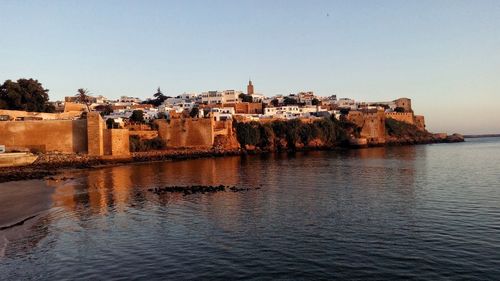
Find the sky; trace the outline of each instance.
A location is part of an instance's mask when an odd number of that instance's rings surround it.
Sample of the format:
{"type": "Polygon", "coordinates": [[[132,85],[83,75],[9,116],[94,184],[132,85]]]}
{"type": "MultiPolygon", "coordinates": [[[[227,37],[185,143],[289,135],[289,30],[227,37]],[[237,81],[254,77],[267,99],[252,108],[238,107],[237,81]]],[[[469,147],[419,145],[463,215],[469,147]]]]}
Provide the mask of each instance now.
{"type": "Polygon", "coordinates": [[[86,88],[93,94],[115,98],[124,95],[146,98],[152,96],[159,86],[166,95],[228,89],[245,90],[250,76],[255,86],[255,91],[268,95],[313,91],[320,96],[336,95],[363,101],[387,101],[402,97],[411,97],[415,113],[425,115],[428,129],[435,132],[478,134],[483,133],[500,133],[500,1],[470,0],[344,1],[241,0],[237,1],[165,1],[32,1],[0,0],[0,81],[33,78],[38,80],[48,89],[51,100],[61,100],[65,96],[76,94],[77,88],[86,88]]]}

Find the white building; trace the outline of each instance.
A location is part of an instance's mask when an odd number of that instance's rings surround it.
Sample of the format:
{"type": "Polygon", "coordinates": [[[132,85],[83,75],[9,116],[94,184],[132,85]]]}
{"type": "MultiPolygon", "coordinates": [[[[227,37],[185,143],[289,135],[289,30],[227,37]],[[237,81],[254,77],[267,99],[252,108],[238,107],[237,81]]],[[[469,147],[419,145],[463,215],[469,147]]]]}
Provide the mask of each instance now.
{"type": "Polygon", "coordinates": [[[308,92],[301,92],[297,94],[298,100],[298,102],[307,105],[312,105],[312,101],[315,97],[314,92],[310,91],[308,92]]]}
{"type": "Polygon", "coordinates": [[[356,102],[354,100],[347,98],[340,98],[337,103],[337,104],[339,108],[344,108],[354,110],[358,109],[357,108],[356,102]]]}
{"type": "Polygon", "coordinates": [[[225,107],[221,108],[212,108],[210,111],[210,113],[216,122],[217,121],[231,120],[233,115],[235,114],[235,110],[234,107],[225,107]]]}
{"type": "Polygon", "coordinates": [[[165,105],[175,105],[179,103],[190,102],[196,102],[198,98],[199,95],[195,93],[184,93],[180,95],[179,96],[167,98],[163,103],[165,105]]]}
{"type": "Polygon", "coordinates": [[[238,103],[239,101],[239,95],[243,93],[240,91],[230,90],[227,90],[223,91],[213,91],[203,92],[201,96],[201,102],[204,104],[212,104],[233,103],[238,103]]]}
{"type": "Polygon", "coordinates": [[[269,117],[289,119],[297,118],[302,117],[310,117],[320,112],[326,112],[328,111],[318,106],[306,106],[302,107],[295,105],[288,105],[290,106],[272,107],[265,107],[263,117],[269,117]]]}
{"type": "Polygon", "coordinates": [[[141,99],[140,99],[136,97],[121,96],[119,100],[117,101],[120,103],[126,103],[137,104],[141,102],[141,99]]]}
{"type": "Polygon", "coordinates": [[[264,101],[266,97],[263,94],[255,93],[251,95],[254,103],[259,103],[264,101]]]}

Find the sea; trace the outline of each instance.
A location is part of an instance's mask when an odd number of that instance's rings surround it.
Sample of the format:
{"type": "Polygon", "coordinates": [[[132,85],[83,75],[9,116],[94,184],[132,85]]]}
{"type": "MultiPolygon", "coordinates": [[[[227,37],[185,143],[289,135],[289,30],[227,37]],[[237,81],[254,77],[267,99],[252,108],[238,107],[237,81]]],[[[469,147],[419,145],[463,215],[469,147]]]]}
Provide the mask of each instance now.
{"type": "Polygon", "coordinates": [[[64,172],[46,179],[0,183],[0,280],[277,280],[307,280],[330,279],[368,280],[500,280],[500,138],[477,138],[461,143],[369,148],[344,150],[268,154],[143,163],[64,172]],[[193,185],[220,185],[235,186],[240,190],[191,194],[175,193],[159,194],[152,192],[154,188],[193,185]]]}

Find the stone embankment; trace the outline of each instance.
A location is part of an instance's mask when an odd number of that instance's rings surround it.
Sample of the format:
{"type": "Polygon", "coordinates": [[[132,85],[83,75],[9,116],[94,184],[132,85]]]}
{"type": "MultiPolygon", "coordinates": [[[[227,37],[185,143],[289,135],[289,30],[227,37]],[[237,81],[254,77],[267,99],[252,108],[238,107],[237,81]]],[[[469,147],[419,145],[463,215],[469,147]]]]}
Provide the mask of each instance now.
{"type": "MultiPolygon", "coordinates": [[[[244,149],[225,149],[217,148],[195,149],[190,148],[180,149],[174,149],[140,152],[135,152],[126,157],[102,156],[90,156],[86,154],[66,154],[60,153],[44,154],[40,154],[37,160],[32,164],[28,166],[18,167],[0,168],[0,182],[34,179],[38,179],[54,175],[63,170],[72,169],[82,169],[138,162],[177,160],[238,155],[249,153],[267,153],[277,151],[329,150],[339,148],[336,146],[326,146],[312,142],[306,146],[297,145],[292,149],[264,149],[248,146],[244,149]]],[[[417,144],[440,143],[463,142],[465,138],[458,134],[449,135],[443,134],[428,134],[428,135],[416,137],[394,137],[388,136],[386,145],[408,145],[417,144]]]]}
{"type": "Polygon", "coordinates": [[[189,159],[209,157],[218,157],[241,154],[240,149],[228,150],[206,148],[208,149],[173,149],[157,151],[139,152],[134,152],[131,156],[125,157],[101,156],[90,156],[86,154],[66,154],[60,153],[44,154],[40,154],[37,160],[32,164],[27,166],[2,168],[0,170],[0,182],[34,179],[38,179],[54,175],[63,170],[92,168],[122,164],[137,162],[144,162],[157,161],[189,159]]]}

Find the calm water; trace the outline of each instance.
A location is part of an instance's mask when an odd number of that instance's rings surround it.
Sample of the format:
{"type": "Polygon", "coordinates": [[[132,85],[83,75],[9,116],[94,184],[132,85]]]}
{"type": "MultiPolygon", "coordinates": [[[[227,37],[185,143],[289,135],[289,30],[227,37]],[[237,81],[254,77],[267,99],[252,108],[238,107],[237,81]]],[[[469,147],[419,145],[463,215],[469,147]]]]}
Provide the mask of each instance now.
{"type": "Polygon", "coordinates": [[[281,278],[294,279],[343,278],[366,279],[500,279],[500,139],[471,139],[467,143],[387,148],[379,148],[334,152],[319,152],[263,156],[237,157],[143,164],[74,172],[63,175],[74,179],[55,181],[31,181],[0,184],[0,216],[4,221],[23,218],[34,212],[38,215],[22,225],[0,231],[0,279],[12,280],[39,279],[73,279],[104,280],[125,278],[144,279],[215,279],[230,278],[272,279],[281,278]],[[189,195],[158,195],[148,192],[147,188],[178,184],[221,184],[263,188],[239,193],[230,192],[189,195]]]}

